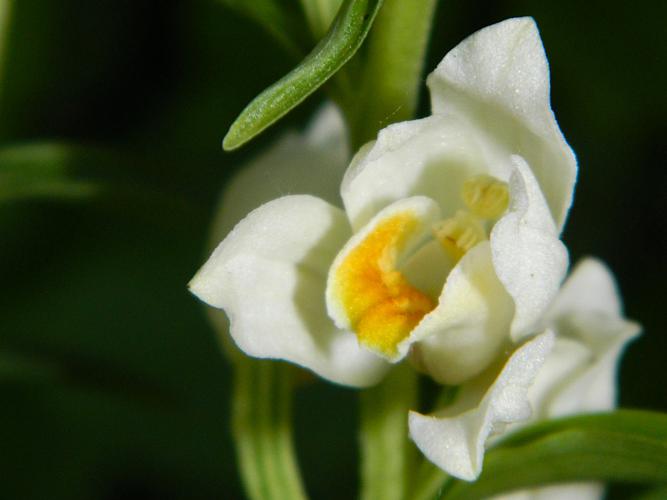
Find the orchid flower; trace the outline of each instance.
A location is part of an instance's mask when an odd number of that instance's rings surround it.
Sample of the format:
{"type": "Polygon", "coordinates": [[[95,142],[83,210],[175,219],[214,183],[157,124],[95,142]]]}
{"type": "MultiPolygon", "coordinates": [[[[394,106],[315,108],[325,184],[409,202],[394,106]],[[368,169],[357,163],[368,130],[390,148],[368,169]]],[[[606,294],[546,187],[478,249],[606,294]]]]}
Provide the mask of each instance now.
{"type": "Polygon", "coordinates": [[[255,208],[228,233],[190,283],[190,290],[205,302],[226,312],[235,344],[250,356],[288,360],[302,366],[331,381],[359,388],[376,384],[395,363],[405,359],[440,383],[462,386],[462,396],[449,408],[445,419],[411,414],[411,436],[426,455],[452,475],[472,480],[479,474],[485,439],[501,423],[509,423],[530,417],[529,390],[558,341],[551,331],[532,337],[544,329],[544,319],[566,272],[569,257],[559,238],[572,197],[577,165],[550,109],[548,65],[536,26],[530,18],[511,19],[477,32],[451,51],[428,78],[433,114],[427,118],[390,125],[356,154],[343,177],[339,199],[331,189],[343,163],[341,133],[317,123],[304,138],[289,138],[262,158],[229,187],[222,209],[225,227],[244,209],[255,208]],[[444,450],[453,450],[446,460],[438,459],[444,450]],[[286,195],[270,201],[270,191],[286,195]]]}
{"type": "MultiPolygon", "coordinates": [[[[623,347],[640,332],[638,324],[623,319],[620,300],[612,275],[602,263],[592,258],[580,262],[565,283],[542,321],[545,332],[516,350],[504,365],[463,386],[454,404],[428,417],[411,411],[409,423],[411,436],[423,453],[439,467],[465,479],[475,479],[481,470],[485,444],[489,435],[505,430],[504,424],[516,422],[510,427],[515,428],[534,420],[559,417],[578,413],[611,410],[616,404],[616,369],[623,347]]],[[[516,494],[516,498],[598,498],[603,490],[596,483],[545,488],[516,494]]]]}
{"type": "MultiPolygon", "coordinates": [[[[560,291],[545,320],[557,333],[555,346],[528,392],[528,397],[534,410],[532,420],[551,418],[586,412],[608,411],[616,407],[616,374],[618,362],[625,345],[639,333],[641,326],[623,318],[620,298],[612,275],[602,262],[592,259],[587,259],[579,263],[560,291]]],[[[604,490],[600,483],[577,483],[536,488],[497,497],[493,500],[544,500],[564,498],[591,500],[602,498],[604,490]]],[[[529,422],[524,422],[513,426],[524,425],[529,422]]]]}

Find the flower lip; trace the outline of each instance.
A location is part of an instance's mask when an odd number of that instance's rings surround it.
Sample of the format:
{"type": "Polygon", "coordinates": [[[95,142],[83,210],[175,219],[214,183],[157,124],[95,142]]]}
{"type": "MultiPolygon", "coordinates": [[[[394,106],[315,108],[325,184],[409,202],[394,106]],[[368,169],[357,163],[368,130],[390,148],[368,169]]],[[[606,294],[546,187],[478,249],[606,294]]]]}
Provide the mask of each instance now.
{"type": "Polygon", "coordinates": [[[329,314],[339,328],[349,329],[355,332],[361,344],[393,362],[406,354],[399,351],[398,346],[421,320],[436,305],[430,297],[412,285],[398,269],[399,262],[429,236],[431,226],[439,217],[439,208],[436,203],[425,197],[413,197],[398,202],[383,210],[345,245],[332,264],[329,274],[326,295],[329,314]]]}

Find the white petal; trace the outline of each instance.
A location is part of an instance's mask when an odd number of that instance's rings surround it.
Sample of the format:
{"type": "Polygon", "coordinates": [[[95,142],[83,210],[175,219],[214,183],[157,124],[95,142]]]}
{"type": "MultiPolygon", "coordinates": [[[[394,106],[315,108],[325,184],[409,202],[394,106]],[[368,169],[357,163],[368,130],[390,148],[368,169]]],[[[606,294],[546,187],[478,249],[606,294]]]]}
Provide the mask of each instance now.
{"type": "Polygon", "coordinates": [[[436,240],[434,240],[425,244],[406,259],[401,266],[401,271],[412,285],[429,296],[434,300],[437,301],[443,291],[443,286],[456,263],[447,251],[443,251],[442,243],[436,240]]]}
{"type": "Polygon", "coordinates": [[[538,323],[554,298],[566,272],[568,263],[567,249],[558,239],[557,232],[541,191],[530,169],[522,158],[514,156],[513,160],[515,165],[515,170],[510,180],[511,205],[508,213],[497,222],[492,231],[490,238],[494,265],[498,277],[514,300],[515,304],[515,315],[512,322],[511,333],[514,341],[537,330],[538,323]]]}
{"type": "Polygon", "coordinates": [[[586,258],[577,264],[563,285],[549,312],[549,317],[554,318],[567,312],[580,311],[599,312],[614,316],[620,316],[622,312],[621,301],[613,275],[601,261],[593,258],[586,258]]]}
{"type": "Polygon", "coordinates": [[[546,316],[546,324],[558,334],[556,345],[530,392],[531,401],[538,410],[538,416],[545,418],[590,411],[604,411],[614,407],[616,399],[616,375],[619,359],[627,343],[637,335],[640,329],[639,325],[622,317],[620,299],[612,274],[599,260],[586,259],[579,263],[566,281],[546,316]]]}
{"type": "MultiPolygon", "coordinates": [[[[215,248],[243,217],[263,204],[280,197],[291,194],[311,194],[338,206],[342,205],[338,188],[347,165],[349,155],[345,127],[340,111],[333,103],[327,103],[317,112],[304,132],[289,131],[259,155],[240,167],[238,172],[227,182],[220,199],[211,228],[210,249],[215,248]]],[[[207,314],[223,341],[223,348],[229,329],[228,317],[220,310],[207,308],[207,314]]]]}
{"type": "Polygon", "coordinates": [[[562,355],[550,357],[547,361],[545,373],[538,376],[538,380],[543,377],[545,381],[539,383],[551,390],[547,391],[543,388],[540,414],[546,417],[554,417],[585,412],[605,411],[614,408],[616,404],[616,373],[621,354],[627,343],[639,333],[640,327],[636,324],[623,319],[594,312],[579,312],[570,313],[559,318],[555,323],[559,337],[557,344],[567,342],[579,344],[579,350],[587,350],[588,354],[586,361],[568,372],[562,372],[559,378],[553,372],[566,361],[562,355]]]}
{"type": "Polygon", "coordinates": [[[411,335],[399,348],[403,351],[415,342],[413,350],[418,365],[437,381],[444,384],[459,384],[485,370],[498,354],[506,338],[513,311],[512,300],[496,277],[492,264],[489,243],[484,241],[468,251],[450,273],[440,296],[437,307],[423,318],[411,335]]]}
{"type": "Polygon", "coordinates": [[[562,227],[571,201],[576,172],[576,160],[560,131],[550,106],[549,71],[548,64],[536,25],[529,17],[508,20],[478,31],[449,52],[428,79],[434,114],[454,114],[473,125],[472,129],[479,133],[479,145],[486,149],[485,156],[491,154],[493,149],[519,154],[526,158],[536,174],[558,226],[562,227]]]}
{"type": "Polygon", "coordinates": [[[424,119],[393,124],[380,131],[377,141],[368,144],[359,151],[345,174],[341,188],[341,193],[347,214],[355,231],[363,226],[379,211],[390,204],[405,197],[421,195],[435,200],[443,210],[443,216],[450,216],[462,205],[460,194],[462,184],[468,177],[487,170],[477,148],[466,132],[466,126],[458,120],[437,116],[432,116],[424,119]]]}
{"type": "MultiPolygon", "coordinates": [[[[528,394],[534,411],[534,420],[551,417],[550,410],[551,403],[554,396],[565,382],[570,380],[573,374],[580,372],[586,368],[592,360],[592,352],[580,342],[570,339],[557,336],[554,347],[529,390],[528,394]]],[[[523,426],[519,424],[517,428],[523,426]]]]}
{"type": "Polygon", "coordinates": [[[261,206],[242,220],[217,248],[189,285],[192,292],[209,304],[225,310],[231,323],[230,332],[236,343],[244,352],[255,357],[284,359],[301,365],[332,381],[347,385],[364,386],[377,382],[386,369],[383,362],[359,347],[353,334],[336,328],[326,314],[324,297],[327,271],[338,250],[350,235],[349,227],[342,211],[315,197],[302,195],[280,198],[261,206]]]}
{"type": "MultiPolygon", "coordinates": [[[[215,248],[237,223],[251,211],[269,201],[288,194],[312,194],[340,207],[341,203],[338,187],[347,165],[348,151],[345,128],[341,114],[337,107],[329,102],[319,110],[303,133],[288,132],[258,156],[242,166],[226,185],[220,200],[211,228],[210,249],[215,248]]],[[[227,347],[229,324],[227,316],[222,311],[207,307],[207,314],[220,336],[223,347],[227,347]]]]}
{"type": "MultiPolygon", "coordinates": [[[[411,411],[409,418],[410,435],[418,447],[429,460],[449,474],[465,480],[475,480],[481,472],[486,441],[490,434],[504,424],[526,419],[530,416],[531,410],[527,397],[527,391],[545,360],[553,345],[554,337],[552,333],[546,332],[529,341],[514,352],[477,406],[461,414],[452,414],[456,407],[449,408],[438,415],[428,416],[411,411]]],[[[479,392],[479,387],[468,387],[464,386],[461,391],[479,392]]]]}
{"type": "Polygon", "coordinates": [[[348,161],[348,150],[344,125],[340,112],[333,104],[327,104],[314,117],[304,133],[291,132],[287,133],[265,151],[240,168],[238,172],[225,187],[212,229],[213,241],[215,245],[250,211],[269,201],[282,196],[296,194],[310,194],[321,198],[337,206],[341,206],[339,186],[348,161]]]}

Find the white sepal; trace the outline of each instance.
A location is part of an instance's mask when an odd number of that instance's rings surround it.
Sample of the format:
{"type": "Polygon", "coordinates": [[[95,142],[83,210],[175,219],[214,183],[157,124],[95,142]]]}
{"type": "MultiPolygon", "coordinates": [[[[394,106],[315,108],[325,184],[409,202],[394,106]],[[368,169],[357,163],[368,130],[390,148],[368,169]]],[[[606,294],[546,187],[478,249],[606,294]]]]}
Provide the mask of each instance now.
{"type": "Polygon", "coordinates": [[[513,310],[511,299],[497,278],[493,269],[489,242],[482,242],[467,252],[450,273],[439,298],[437,307],[423,318],[411,335],[399,348],[403,350],[413,343],[415,362],[437,381],[444,384],[459,384],[483,372],[498,355],[504,342],[513,310]]]}
{"type": "Polygon", "coordinates": [[[567,250],[559,239],[554,223],[539,186],[530,168],[521,157],[514,156],[513,161],[515,169],[510,179],[510,195],[511,203],[507,214],[496,223],[490,236],[494,267],[498,277],[514,300],[515,306],[515,313],[511,328],[512,339],[516,341],[536,331],[538,324],[556,295],[567,270],[568,262],[567,250]]]}
{"type": "Polygon", "coordinates": [[[324,297],[327,271],[338,250],[351,235],[344,212],[318,198],[305,195],[280,198],[259,207],[242,220],[217,248],[190,283],[191,291],[210,305],[224,309],[230,319],[230,333],[241,350],[254,357],[283,359],[303,366],[334,382],[355,386],[367,386],[376,383],[386,371],[385,363],[359,347],[353,334],[337,328],[327,315],[324,297]]]}
{"type": "Polygon", "coordinates": [[[529,418],[532,414],[527,395],[528,390],[553,346],[554,336],[552,332],[547,331],[524,344],[513,353],[489,388],[486,377],[481,377],[477,384],[472,383],[462,387],[459,402],[434,415],[423,415],[416,412],[409,412],[409,427],[410,435],[417,446],[428,459],[449,474],[458,478],[471,481],[478,477],[482,469],[486,440],[492,433],[500,430],[504,425],[529,418]],[[470,408],[462,412],[462,408],[470,408]]]}
{"type": "Polygon", "coordinates": [[[434,114],[452,114],[467,122],[475,133],[482,154],[487,158],[498,157],[498,152],[521,154],[531,166],[544,192],[557,226],[561,229],[571,203],[577,167],[574,154],[563,138],[550,105],[549,67],[535,22],[530,18],[514,18],[485,28],[473,34],[448,53],[428,79],[434,114]]]}

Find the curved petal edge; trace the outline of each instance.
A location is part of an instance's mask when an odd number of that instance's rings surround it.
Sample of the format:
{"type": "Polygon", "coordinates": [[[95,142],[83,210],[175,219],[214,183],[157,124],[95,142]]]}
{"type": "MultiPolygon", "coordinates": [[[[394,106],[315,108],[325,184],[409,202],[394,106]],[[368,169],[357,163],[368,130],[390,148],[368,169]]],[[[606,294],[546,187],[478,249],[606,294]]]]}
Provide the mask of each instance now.
{"type": "Polygon", "coordinates": [[[494,382],[484,395],[478,405],[462,414],[451,417],[441,417],[410,412],[409,419],[409,427],[410,435],[417,446],[429,460],[449,474],[461,479],[473,481],[481,474],[486,441],[489,436],[506,424],[527,419],[532,415],[527,393],[529,388],[545,361],[554,344],[554,336],[552,332],[547,331],[524,344],[513,353],[494,382]]]}
{"type": "Polygon", "coordinates": [[[327,315],[324,297],[327,271],[337,252],[351,234],[344,212],[320,199],[305,195],[280,198],[259,207],[242,220],[221,243],[190,283],[190,290],[202,300],[215,307],[224,309],[230,321],[230,334],[239,348],[253,357],[282,359],[301,365],[334,382],[355,386],[367,386],[376,383],[387,370],[386,363],[361,348],[352,333],[336,328],[327,315]]]}

